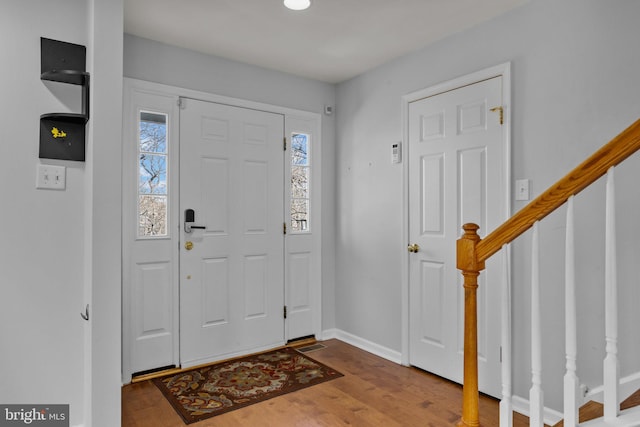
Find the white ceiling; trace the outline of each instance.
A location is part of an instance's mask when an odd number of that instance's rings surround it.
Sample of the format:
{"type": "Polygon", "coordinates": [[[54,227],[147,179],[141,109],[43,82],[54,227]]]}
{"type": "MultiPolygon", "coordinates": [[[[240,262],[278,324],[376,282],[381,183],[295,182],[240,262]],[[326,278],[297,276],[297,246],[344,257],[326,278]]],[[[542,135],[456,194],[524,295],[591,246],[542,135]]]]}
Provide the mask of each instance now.
{"type": "Polygon", "coordinates": [[[197,51],[318,80],[334,83],[346,80],[393,59],[426,46],[434,41],[464,30],[523,4],[529,0],[313,0],[309,10],[296,12],[286,9],[280,0],[124,0],[125,32],[130,34],[197,51]]]}

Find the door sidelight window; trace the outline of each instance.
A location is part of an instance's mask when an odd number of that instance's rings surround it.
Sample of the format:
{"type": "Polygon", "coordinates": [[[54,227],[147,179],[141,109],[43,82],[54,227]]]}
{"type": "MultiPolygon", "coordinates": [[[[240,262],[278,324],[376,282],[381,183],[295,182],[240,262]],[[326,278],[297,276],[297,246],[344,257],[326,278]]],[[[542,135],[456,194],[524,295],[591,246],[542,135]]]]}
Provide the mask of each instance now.
{"type": "Polygon", "coordinates": [[[168,220],[168,183],[167,179],[168,165],[168,137],[167,126],[168,118],[167,114],[143,111],[139,113],[138,139],[138,155],[139,160],[138,177],[138,237],[166,237],[168,220]]]}
{"type": "Polygon", "coordinates": [[[293,133],[291,136],[291,187],[290,210],[290,222],[292,232],[308,232],[310,229],[310,170],[310,135],[301,133],[293,133]]]}

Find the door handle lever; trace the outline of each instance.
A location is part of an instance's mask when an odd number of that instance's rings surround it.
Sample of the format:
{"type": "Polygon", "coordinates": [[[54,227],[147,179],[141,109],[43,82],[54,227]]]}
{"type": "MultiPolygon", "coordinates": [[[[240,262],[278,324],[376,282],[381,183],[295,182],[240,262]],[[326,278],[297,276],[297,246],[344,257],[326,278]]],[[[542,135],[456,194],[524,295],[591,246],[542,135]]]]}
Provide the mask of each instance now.
{"type": "Polygon", "coordinates": [[[186,233],[191,233],[193,229],[206,229],[206,226],[202,226],[192,225],[189,223],[185,223],[184,228],[184,229],[186,233]]]}
{"type": "Polygon", "coordinates": [[[206,226],[192,225],[195,221],[195,213],[193,209],[186,209],[185,212],[185,216],[184,229],[186,233],[191,233],[193,229],[206,229],[206,226]]]}

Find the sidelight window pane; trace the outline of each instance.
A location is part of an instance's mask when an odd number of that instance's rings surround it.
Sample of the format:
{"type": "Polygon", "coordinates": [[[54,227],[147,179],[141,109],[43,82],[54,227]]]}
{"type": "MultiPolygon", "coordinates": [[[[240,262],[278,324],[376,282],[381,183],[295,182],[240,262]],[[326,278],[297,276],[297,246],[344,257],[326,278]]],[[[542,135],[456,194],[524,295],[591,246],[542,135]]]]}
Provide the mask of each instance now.
{"type": "Polygon", "coordinates": [[[140,150],[144,152],[167,153],[167,148],[166,131],[167,115],[145,112],[140,112],[140,150]]]}
{"type": "Polygon", "coordinates": [[[309,198],[309,168],[305,167],[293,166],[292,169],[291,196],[293,198],[309,198]]]}
{"type": "Polygon", "coordinates": [[[310,159],[309,155],[310,141],[310,135],[301,133],[293,133],[291,137],[291,182],[290,220],[292,232],[308,232],[310,228],[309,216],[310,212],[310,159]]]}
{"type": "Polygon", "coordinates": [[[166,155],[157,155],[142,153],[140,155],[139,186],[139,194],[167,194],[167,184],[166,163],[167,159],[166,155]]]}
{"type": "Polygon", "coordinates": [[[300,232],[307,231],[309,226],[308,222],[309,218],[309,199],[292,199],[291,204],[291,224],[293,232],[300,232]]]}
{"type": "Polygon", "coordinates": [[[308,160],[308,143],[309,135],[303,134],[293,134],[291,140],[292,138],[292,165],[309,165],[308,160]]]}
{"type": "Polygon", "coordinates": [[[138,174],[138,237],[167,237],[168,205],[168,183],[167,179],[168,165],[168,150],[167,115],[162,113],[146,112],[141,112],[139,118],[139,133],[138,156],[139,161],[138,174]]]}
{"type": "Polygon", "coordinates": [[[141,236],[167,236],[167,231],[166,227],[167,221],[167,196],[147,195],[139,195],[139,221],[138,234],[141,236]]]}

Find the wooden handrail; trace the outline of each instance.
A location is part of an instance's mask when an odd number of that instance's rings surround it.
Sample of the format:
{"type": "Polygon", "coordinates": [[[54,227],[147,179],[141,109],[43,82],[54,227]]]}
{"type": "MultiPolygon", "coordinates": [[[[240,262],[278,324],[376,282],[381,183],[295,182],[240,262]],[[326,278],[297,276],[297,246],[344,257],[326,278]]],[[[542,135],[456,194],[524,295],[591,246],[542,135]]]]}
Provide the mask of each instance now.
{"type": "Polygon", "coordinates": [[[640,119],[639,119],[582,163],[551,187],[479,242],[477,246],[478,261],[485,261],[498,251],[503,245],[511,242],[531,227],[534,222],[542,219],[566,202],[570,196],[575,195],[606,174],[608,169],[619,164],[628,157],[640,149],[640,119]]]}
{"type": "Polygon", "coordinates": [[[477,234],[478,226],[474,224],[465,224],[463,228],[465,233],[457,242],[457,267],[461,270],[464,277],[465,301],[464,338],[464,371],[462,417],[458,427],[480,427],[477,358],[477,278],[485,266],[485,261],[502,248],[532,227],[535,222],[541,220],[563,204],[573,195],[577,194],[607,173],[610,168],[619,164],[640,149],[640,119],[639,119],[521,210],[481,240],[477,234]]]}

